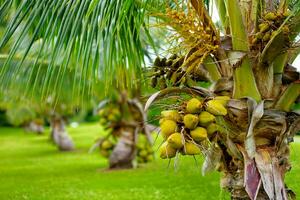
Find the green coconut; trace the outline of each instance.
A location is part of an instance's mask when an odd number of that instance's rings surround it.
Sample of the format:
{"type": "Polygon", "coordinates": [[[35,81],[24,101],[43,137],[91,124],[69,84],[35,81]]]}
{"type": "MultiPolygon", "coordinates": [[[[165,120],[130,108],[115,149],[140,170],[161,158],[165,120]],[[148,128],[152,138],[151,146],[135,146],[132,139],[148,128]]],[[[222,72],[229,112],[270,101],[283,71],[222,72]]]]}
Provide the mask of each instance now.
{"type": "Polygon", "coordinates": [[[148,153],[146,150],[142,150],[140,151],[139,151],[138,155],[142,157],[147,157],[148,153]]]}
{"type": "Polygon", "coordinates": [[[228,102],[230,99],[230,97],[228,96],[218,96],[213,99],[217,101],[220,103],[224,106],[226,106],[228,102]]]}
{"type": "Polygon", "coordinates": [[[154,156],[150,154],[150,156],[149,154],[146,158],[146,161],[150,162],[154,160],[154,156]]]}
{"type": "Polygon", "coordinates": [[[215,121],[215,116],[210,113],[206,111],[202,111],[199,115],[199,123],[201,126],[205,126],[205,127],[211,123],[215,121]]]}
{"type": "Polygon", "coordinates": [[[186,142],[188,143],[185,143],[185,147],[184,152],[186,155],[197,155],[201,154],[201,150],[200,149],[196,144],[190,142],[186,142]]]}
{"type": "Polygon", "coordinates": [[[178,122],[181,120],[181,117],[177,110],[164,110],[166,111],[162,111],[161,114],[162,118],[167,119],[168,119],[178,122]]]}
{"type": "Polygon", "coordinates": [[[222,128],[220,125],[219,125],[215,123],[212,123],[207,126],[207,131],[208,135],[211,135],[216,132],[224,132],[223,126],[222,128]]]}
{"type": "Polygon", "coordinates": [[[166,119],[166,120],[162,122],[160,126],[161,132],[161,133],[165,139],[169,137],[169,136],[177,131],[178,127],[177,128],[177,123],[175,121],[166,119]]]}
{"type": "Polygon", "coordinates": [[[113,148],[113,143],[108,140],[104,140],[101,144],[101,148],[103,149],[107,149],[105,150],[113,148]]]}
{"type": "Polygon", "coordinates": [[[187,102],[186,111],[189,113],[193,114],[200,113],[201,111],[202,106],[202,102],[198,99],[197,98],[193,98],[191,99],[187,102]]]}
{"type": "Polygon", "coordinates": [[[194,141],[199,142],[200,142],[207,138],[207,130],[205,128],[201,127],[197,127],[197,128],[191,131],[190,134],[194,141]]]}
{"type": "Polygon", "coordinates": [[[223,116],[227,114],[227,109],[217,100],[211,100],[206,103],[206,111],[207,111],[214,115],[221,115],[223,116]]]}
{"type": "Polygon", "coordinates": [[[277,15],[276,14],[272,12],[268,12],[265,16],[264,18],[269,21],[273,21],[277,19],[277,15]]]}
{"type": "Polygon", "coordinates": [[[193,114],[186,114],[184,117],[183,121],[186,128],[190,129],[191,130],[196,128],[198,124],[199,120],[198,116],[193,114]]]}
{"type": "Polygon", "coordinates": [[[162,159],[171,158],[175,157],[176,155],[176,149],[172,148],[167,142],[164,142],[160,148],[160,156],[162,159]]]}
{"type": "Polygon", "coordinates": [[[182,134],[178,133],[174,133],[172,134],[168,137],[167,141],[170,146],[175,149],[179,149],[182,148],[184,142],[184,138],[183,138],[182,134]]]}
{"type": "Polygon", "coordinates": [[[108,150],[102,149],[101,148],[100,153],[103,157],[108,158],[110,154],[108,150]]]}

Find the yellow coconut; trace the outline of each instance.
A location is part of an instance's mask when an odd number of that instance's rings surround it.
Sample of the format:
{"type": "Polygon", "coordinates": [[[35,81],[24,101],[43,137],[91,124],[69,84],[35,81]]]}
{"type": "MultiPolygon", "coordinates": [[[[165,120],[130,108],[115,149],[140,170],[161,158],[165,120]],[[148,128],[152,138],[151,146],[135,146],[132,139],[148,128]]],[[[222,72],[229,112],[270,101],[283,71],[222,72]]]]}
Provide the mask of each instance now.
{"type": "Polygon", "coordinates": [[[168,120],[165,118],[161,118],[159,121],[160,126],[164,121],[168,120]]]}
{"type": "Polygon", "coordinates": [[[195,144],[190,142],[186,142],[188,143],[185,143],[185,147],[184,152],[186,155],[197,155],[201,153],[201,151],[199,147],[195,144]]]}
{"type": "Polygon", "coordinates": [[[224,106],[226,106],[228,102],[230,99],[230,97],[228,96],[218,96],[213,99],[217,101],[220,103],[224,106]]]}
{"type": "Polygon", "coordinates": [[[106,125],[107,124],[107,120],[104,118],[100,118],[99,122],[101,126],[102,125],[106,125]]]}
{"type": "Polygon", "coordinates": [[[113,143],[108,140],[104,140],[101,144],[101,148],[104,149],[111,149],[113,147],[113,143]]]}
{"type": "Polygon", "coordinates": [[[219,100],[211,100],[206,103],[206,111],[207,111],[214,115],[223,115],[223,116],[227,114],[227,109],[219,102],[217,101],[219,100]]]}
{"type": "Polygon", "coordinates": [[[107,118],[109,122],[110,121],[113,122],[117,121],[117,116],[112,113],[110,113],[107,118]]]}
{"type": "Polygon", "coordinates": [[[161,114],[162,118],[167,119],[168,119],[178,122],[181,120],[181,117],[177,110],[164,110],[166,111],[162,111],[161,114]]]}
{"type": "Polygon", "coordinates": [[[98,113],[100,117],[103,117],[105,115],[106,111],[105,109],[101,109],[101,111],[100,109],[98,113]]]}
{"type": "Polygon", "coordinates": [[[272,33],[269,32],[265,33],[262,39],[265,43],[266,42],[270,40],[271,34],[272,33]]]}
{"type": "Polygon", "coordinates": [[[191,99],[187,102],[186,111],[189,113],[193,114],[200,113],[201,111],[202,106],[202,102],[198,99],[197,98],[193,98],[191,99]]]}
{"type": "Polygon", "coordinates": [[[149,154],[146,158],[146,161],[150,162],[154,160],[154,156],[150,154],[150,156],[149,154]]]}
{"type": "Polygon", "coordinates": [[[101,149],[100,152],[100,154],[104,157],[108,158],[110,154],[109,151],[105,150],[106,149],[101,149]]]}
{"type": "Polygon", "coordinates": [[[142,151],[139,151],[138,155],[142,157],[146,157],[148,154],[149,153],[145,150],[140,150],[142,151]]]}
{"type": "Polygon", "coordinates": [[[197,128],[191,131],[190,134],[194,141],[199,142],[207,138],[207,130],[205,128],[201,127],[197,127],[197,128]]]}
{"type": "Polygon", "coordinates": [[[207,126],[207,131],[208,135],[211,135],[216,132],[224,132],[224,129],[219,125],[215,123],[212,123],[207,126]]]}
{"type": "Polygon", "coordinates": [[[165,139],[169,137],[171,134],[176,132],[178,127],[177,126],[176,122],[172,120],[168,120],[168,119],[164,121],[163,121],[160,126],[161,130],[161,133],[165,139]]]}
{"type": "Polygon", "coordinates": [[[164,142],[160,148],[160,156],[162,159],[171,158],[175,157],[176,155],[176,149],[172,148],[167,142],[164,142]]]}
{"type": "Polygon", "coordinates": [[[178,133],[174,133],[168,137],[167,141],[170,146],[175,149],[179,149],[182,148],[184,141],[182,134],[178,133]]]}
{"type": "Polygon", "coordinates": [[[214,121],[215,121],[215,116],[210,113],[206,111],[202,111],[199,116],[199,122],[201,126],[205,126],[205,127],[214,121]]]}
{"type": "Polygon", "coordinates": [[[265,16],[265,19],[269,21],[273,21],[277,19],[277,15],[276,14],[272,12],[268,12],[265,16]]]}
{"type": "Polygon", "coordinates": [[[199,120],[198,116],[193,114],[186,114],[184,117],[183,121],[186,128],[191,129],[191,130],[196,128],[198,124],[199,120]]]}
{"type": "Polygon", "coordinates": [[[259,24],[260,33],[261,31],[262,33],[268,31],[270,27],[270,25],[269,24],[265,22],[266,23],[263,23],[259,24]]]}

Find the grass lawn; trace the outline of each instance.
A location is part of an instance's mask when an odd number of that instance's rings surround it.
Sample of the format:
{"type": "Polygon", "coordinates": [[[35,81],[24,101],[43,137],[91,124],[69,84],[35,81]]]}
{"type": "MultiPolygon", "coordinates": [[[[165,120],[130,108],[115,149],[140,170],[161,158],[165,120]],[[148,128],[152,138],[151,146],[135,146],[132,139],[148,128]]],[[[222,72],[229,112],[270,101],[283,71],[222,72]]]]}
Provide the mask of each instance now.
{"type": "MultiPolygon", "coordinates": [[[[34,199],[38,200],[45,199],[72,199],[89,200],[93,199],[108,200],[179,200],[188,199],[193,200],[228,199],[227,194],[221,191],[219,184],[219,173],[212,173],[204,177],[201,174],[201,167],[195,165],[194,160],[190,157],[181,157],[178,169],[174,170],[173,165],[167,170],[168,161],[158,159],[154,162],[144,166],[135,170],[111,171],[106,171],[107,161],[96,152],[88,155],[87,151],[95,139],[100,135],[98,124],[88,124],[86,125],[81,125],[77,128],[70,128],[68,129],[74,140],[77,150],[73,152],[60,152],[48,141],[48,129],[45,135],[25,134],[21,129],[9,128],[0,128],[0,200],[34,199]]],[[[292,145],[292,162],[294,169],[287,175],[287,182],[290,188],[300,195],[300,173],[299,156],[296,156],[296,151],[299,155],[300,142],[292,145]]]]}

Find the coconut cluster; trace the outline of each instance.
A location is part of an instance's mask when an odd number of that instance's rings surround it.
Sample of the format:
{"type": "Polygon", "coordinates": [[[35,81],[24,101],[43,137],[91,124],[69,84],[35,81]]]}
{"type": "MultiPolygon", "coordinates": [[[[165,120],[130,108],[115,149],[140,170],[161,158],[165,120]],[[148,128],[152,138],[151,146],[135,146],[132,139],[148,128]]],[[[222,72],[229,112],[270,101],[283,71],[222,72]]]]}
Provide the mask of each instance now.
{"type": "Polygon", "coordinates": [[[219,132],[224,132],[223,127],[216,123],[216,116],[223,116],[227,115],[226,103],[231,99],[227,96],[218,96],[213,98],[207,99],[203,99],[193,98],[184,103],[182,107],[178,110],[166,110],[161,112],[161,116],[160,123],[161,134],[164,139],[164,143],[160,146],[160,157],[164,159],[167,158],[171,158],[175,157],[178,152],[184,155],[197,155],[201,153],[201,146],[208,141],[210,137],[219,132]]]}
{"type": "MultiPolygon", "coordinates": [[[[100,152],[101,155],[106,158],[109,158],[118,141],[118,137],[120,136],[120,130],[122,129],[122,125],[121,121],[122,117],[120,109],[116,106],[109,106],[102,108],[98,113],[100,117],[100,118],[99,122],[104,129],[107,133],[107,137],[99,138],[98,141],[100,152]]],[[[147,140],[144,133],[141,132],[137,135],[139,136],[136,144],[137,162],[140,163],[146,163],[152,161],[154,158],[154,153],[151,146],[147,140]]],[[[139,114],[138,115],[133,117],[137,118],[140,118],[139,114]]]]}
{"type": "Polygon", "coordinates": [[[184,56],[179,56],[175,54],[174,54],[168,58],[164,57],[163,58],[157,57],[155,60],[153,67],[154,71],[151,76],[151,87],[160,89],[161,90],[167,88],[168,86],[172,86],[189,85],[189,83],[193,83],[199,81],[207,81],[209,80],[204,69],[196,67],[188,73],[187,72],[184,66],[184,56]]]}
{"type": "Polygon", "coordinates": [[[111,140],[107,138],[103,138],[102,140],[101,138],[101,141],[99,145],[100,153],[103,157],[108,158],[109,158],[110,155],[115,146],[115,143],[111,140]]]}
{"type": "Polygon", "coordinates": [[[151,85],[154,89],[155,88],[157,87],[161,89],[165,89],[167,86],[168,79],[169,81],[170,79],[172,83],[176,84],[179,78],[183,76],[184,72],[179,70],[184,61],[184,57],[179,57],[175,54],[168,58],[164,57],[164,58],[157,57],[154,62],[154,67],[153,65],[154,72],[151,78],[151,85]]]}
{"type": "Polygon", "coordinates": [[[138,143],[136,146],[137,150],[137,162],[140,163],[146,163],[150,162],[154,160],[154,152],[151,145],[147,141],[144,135],[139,134],[139,138],[138,143]]]}
{"type": "MultiPolygon", "coordinates": [[[[290,12],[286,11],[288,12],[282,13],[270,12],[266,13],[260,21],[259,26],[258,24],[259,31],[253,36],[252,41],[252,45],[254,46],[260,43],[264,44],[268,43],[269,40],[277,34],[277,31],[279,28],[290,14],[290,12]]],[[[287,35],[289,32],[289,27],[286,25],[285,24],[282,28],[283,32],[287,35]]]]}
{"type": "Polygon", "coordinates": [[[110,124],[119,122],[121,118],[121,113],[119,109],[115,107],[106,107],[102,109],[98,111],[98,113],[100,117],[99,123],[104,127],[106,127],[110,126],[110,124]]]}

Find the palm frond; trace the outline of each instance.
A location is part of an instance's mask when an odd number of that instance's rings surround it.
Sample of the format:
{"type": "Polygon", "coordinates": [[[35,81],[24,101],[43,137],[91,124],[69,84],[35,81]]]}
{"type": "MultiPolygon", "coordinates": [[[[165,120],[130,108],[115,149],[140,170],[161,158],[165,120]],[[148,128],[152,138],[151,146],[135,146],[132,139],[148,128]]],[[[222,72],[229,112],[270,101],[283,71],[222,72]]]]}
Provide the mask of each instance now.
{"type": "MultiPolygon", "coordinates": [[[[80,80],[74,79],[74,88],[79,87],[86,91],[86,80],[93,82],[100,80],[105,81],[107,88],[118,86],[125,88],[131,88],[138,87],[139,82],[135,81],[142,77],[142,71],[144,55],[142,39],[140,35],[143,30],[147,31],[148,27],[144,25],[147,18],[145,15],[146,10],[144,8],[150,5],[150,0],[137,1],[131,0],[120,0],[108,1],[98,0],[86,1],[76,0],[72,1],[66,0],[25,0],[20,4],[7,28],[6,32],[0,43],[0,49],[4,47],[12,38],[16,37],[6,61],[0,72],[0,80],[1,84],[7,84],[11,78],[14,79],[19,76],[24,63],[31,53],[34,45],[37,40],[42,39],[38,51],[39,53],[30,70],[30,77],[39,79],[40,73],[40,61],[44,60],[48,60],[47,74],[45,73],[42,92],[43,96],[47,96],[51,90],[58,90],[62,87],[62,83],[61,79],[68,70],[74,71],[75,75],[80,80]],[[8,78],[7,73],[10,69],[10,64],[15,56],[21,56],[22,59],[14,69],[12,77],[8,78]],[[30,35],[30,41],[24,46],[24,42],[28,35],[30,35]],[[19,35],[15,35],[19,28],[19,35]],[[21,47],[23,52],[19,54],[21,47]],[[48,50],[53,53],[47,54],[48,50]],[[54,83],[53,88],[49,86],[54,83]]],[[[5,1],[0,11],[0,15],[3,15],[9,11],[8,7],[10,1],[5,1]]],[[[90,93],[93,88],[89,87],[87,92],[90,93]]]]}

